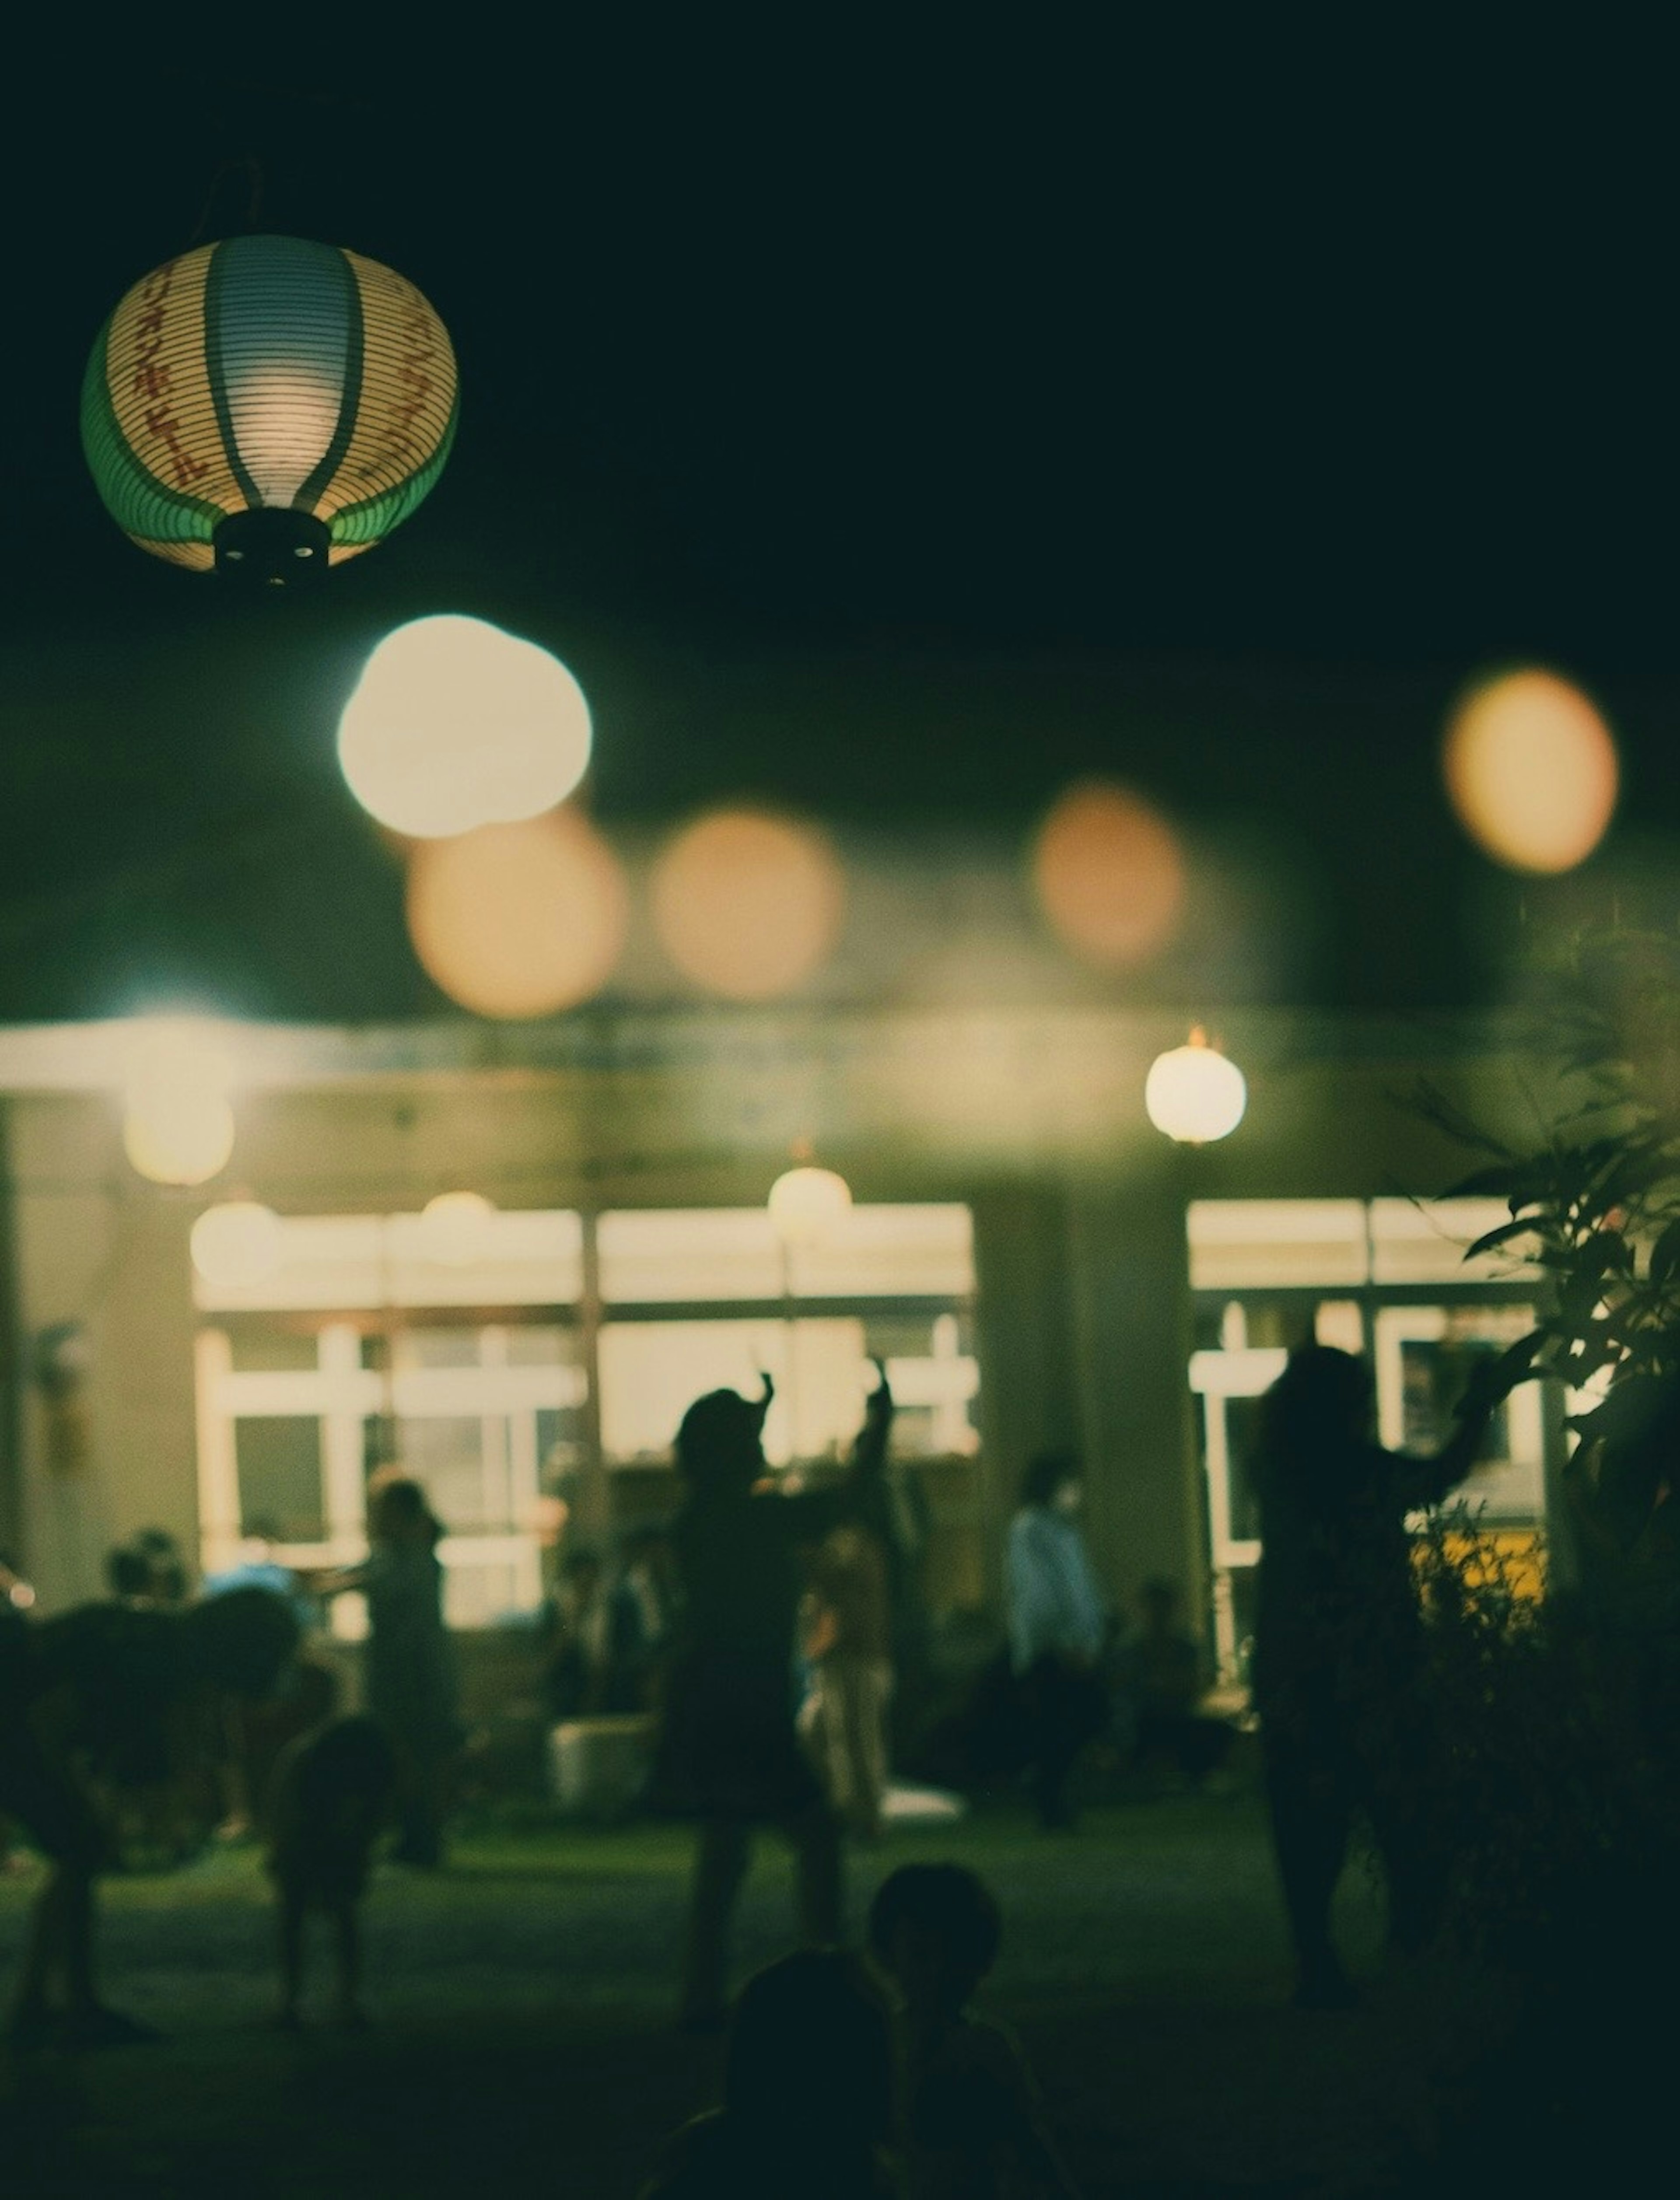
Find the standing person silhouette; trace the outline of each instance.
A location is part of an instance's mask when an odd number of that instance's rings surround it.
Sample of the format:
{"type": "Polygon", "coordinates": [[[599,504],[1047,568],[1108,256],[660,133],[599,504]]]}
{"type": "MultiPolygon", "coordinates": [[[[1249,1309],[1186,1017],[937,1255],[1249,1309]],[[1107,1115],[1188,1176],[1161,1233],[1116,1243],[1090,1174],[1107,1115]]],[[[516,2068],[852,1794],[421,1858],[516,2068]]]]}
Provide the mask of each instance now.
{"type": "Polygon", "coordinates": [[[273,1690],[299,1646],[297,1620],[284,1599],[254,1587],[179,1609],[96,1603],[76,1607],[50,1620],[26,1623],[0,1646],[0,1808],[15,1818],[48,1863],[47,1875],[33,1901],[9,2027],[14,2047],[118,2045],[151,2036],[149,2027],[106,2006],[97,1990],[95,1960],[95,1881],[120,1863],[116,1804],[135,1785],[202,1782],[224,1725],[219,1702],[228,1694],[258,1700],[273,1690]]]}
{"type": "Polygon", "coordinates": [[[1465,1477],[1476,1460],[1490,1415],[1507,1386],[1490,1362],[1478,1367],[1458,1408],[1455,1433],[1432,1458],[1388,1452],[1373,1435],[1374,1389],[1366,1361],[1338,1349],[1313,1343],[1297,1349],[1263,1401],[1255,1477],[1262,1528],[1252,1681],[1274,1849],[1297,1969],[1297,2005],[1326,2009],[1349,2005],[1355,1993],[1334,1945],[1330,1915],[1356,1810],[1367,1817],[1388,1878],[1390,1939],[1402,1949],[1422,1945],[1438,1913],[1443,1866],[1440,1842],[1425,1833],[1418,1806],[1428,1789],[1431,1746],[1423,1671],[1422,1625],[1406,1524],[1408,1513],[1439,1502],[1465,1477]]]}
{"type": "Polygon", "coordinates": [[[1005,1584],[1011,1667],[1025,1719],[1028,1781],[1038,1817],[1045,1830],[1065,1829],[1074,1823],[1068,1785],[1080,1755],[1106,1724],[1110,1710],[1099,1664],[1109,1632],[1109,1606],[1096,1577],[1077,1517],[1081,1493],[1079,1460],[1068,1451],[1050,1451],[1033,1457],[1022,1477],[1020,1506],[1010,1526],[1005,1557],[1005,1584]]]}
{"type": "Polygon", "coordinates": [[[454,1653],[442,1613],[442,1568],[436,1551],[443,1532],[419,1483],[395,1466],[379,1469],[368,1482],[368,1558],[359,1565],[304,1579],[313,1593],[330,1596],[349,1589],[365,1594],[369,1615],[365,1656],[366,1707],[395,1752],[397,1774],[395,1860],[423,1869],[436,1869],[443,1861],[447,1792],[451,1769],[462,1741],[454,1653]]]}
{"type": "Polygon", "coordinates": [[[676,1439],[676,1462],[686,1494],[670,1533],[680,1600],[653,1793],[668,1809],[696,1818],[699,1826],[682,1973],[679,2020],[689,2029],[720,2029],[726,2008],[730,1931],[757,1826],[776,1825],[795,1850],[800,1928],[808,1944],[831,1945],[841,1937],[840,1827],[797,1735],[797,1659],[802,1553],[835,1525],[863,1512],[883,1472],[893,1402],[883,1370],[869,1401],[845,1481],[833,1489],[791,1493],[766,1487],[761,1430],[773,1390],[768,1378],[756,1403],[728,1389],[706,1394],[687,1409],[676,1439]]]}

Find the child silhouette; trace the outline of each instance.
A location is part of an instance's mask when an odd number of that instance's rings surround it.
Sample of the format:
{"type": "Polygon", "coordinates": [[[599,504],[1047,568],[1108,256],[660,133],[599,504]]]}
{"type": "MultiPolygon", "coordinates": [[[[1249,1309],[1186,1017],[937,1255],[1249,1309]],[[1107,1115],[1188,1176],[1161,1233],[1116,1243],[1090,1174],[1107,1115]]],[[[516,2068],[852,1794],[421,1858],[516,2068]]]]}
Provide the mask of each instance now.
{"type": "Polygon", "coordinates": [[[994,1964],[1002,1938],[998,1905],[977,1874],[955,1864],[912,1864],[893,1871],[878,1889],[869,1914],[870,1953],[897,1992],[902,2015],[903,2062],[900,2115],[913,2200],[1077,2200],[1076,2190],[1043,2127],[1038,2088],[1018,2045],[1000,2025],[972,2011],[971,1998],[994,1964]]]}
{"type": "Polygon", "coordinates": [[[739,1997],[729,2035],[723,2109],[694,2119],[677,2133],[641,2200],[892,2200],[902,2191],[885,2150],[892,2126],[893,2047],[890,2016],[879,1991],[859,1961],[837,1950],[804,1950],[756,1973],[739,1997]]]}
{"type": "Polygon", "coordinates": [[[313,1910],[325,1914],[333,1928],[337,1963],[337,2011],[342,2023],[361,2025],[359,1910],[375,1842],[391,1806],[397,1782],[395,1752],[375,1721],[359,1716],[337,1718],[294,1740],[277,1763],[270,1799],[267,1869],[275,1883],[278,1904],[282,1995],[279,2021],[290,2027],[299,2022],[307,1918],[313,1910]]]}

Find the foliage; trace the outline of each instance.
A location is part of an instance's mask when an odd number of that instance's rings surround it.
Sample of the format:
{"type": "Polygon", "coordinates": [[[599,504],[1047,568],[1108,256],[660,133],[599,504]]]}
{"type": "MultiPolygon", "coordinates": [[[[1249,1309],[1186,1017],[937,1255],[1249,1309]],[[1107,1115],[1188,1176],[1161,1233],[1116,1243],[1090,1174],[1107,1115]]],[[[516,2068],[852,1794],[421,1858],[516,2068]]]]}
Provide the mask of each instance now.
{"type": "Polygon", "coordinates": [[[1459,1506],[1431,1519],[1420,1551],[1432,1700],[1439,1711],[1429,1816],[1449,1854],[1448,1923],[1460,1945],[1507,1970],[1565,1989],[1604,1975],[1617,1951],[1647,1957],[1664,1934],[1680,1817],[1680,1768],[1669,1741],[1680,1706],[1680,1672],[1660,1635],[1599,1625],[1582,1601],[1554,1587],[1540,1599],[1520,1585],[1510,1552],[1459,1506]]]}
{"type": "Polygon", "coordinates": [[[1550,1375],[1588,1398],[1571,1418],[1579,1442],[1562,1478],[1565,1501],[1544,1599],[1518,1596],[1496,1545],[1462,1511],[1435,1520],[1421,1555],[1438,1724],[1438,1810],[1453,1839],[1451,1917],[1461,1941],[1566,2000],[1631,2010],[1680,1953],[1673,1886],[1680,1857],[1680,942],[1622,933],[1577,944],[1544,1030],[1560,1073],[1560,1107],[1531,1149],[1513,1150],[1425,1095],[1433,1119],[1476,1143],[1484,1159],[1450,1194],[1504,1198],[1510,1217],[1469,1249],[1537,1265],[1548,1285],[1534,1331],[1505,1355],[1504,1382],[1550,1375]]]}
{"type": "Polygon", "coordinates": [[[1559,1072],[1563,1105],[1537,1144],[1521,1151],[1493,1137],[1425,1089],[1419,1105],[1440,1126],[1488,1156],[1446,1195],[1503,1198],[1509,1217],[1471,1245],[1466,1257],[1501,1255],[1542,1273],[1550,1289],[1535,1329],[1504,1355],[1505,1383],[1550,1375],[1589,1399],[1571,1419],[1579,1442],[1564,1482],[1576,1588],[1618,1625],[1680,1625],[1680,1505],[1674,1470],[1680,1459],[1680,941],[1621,933],[1576,942],[1544,1022],[1543,1039],[1559,1072]]]}

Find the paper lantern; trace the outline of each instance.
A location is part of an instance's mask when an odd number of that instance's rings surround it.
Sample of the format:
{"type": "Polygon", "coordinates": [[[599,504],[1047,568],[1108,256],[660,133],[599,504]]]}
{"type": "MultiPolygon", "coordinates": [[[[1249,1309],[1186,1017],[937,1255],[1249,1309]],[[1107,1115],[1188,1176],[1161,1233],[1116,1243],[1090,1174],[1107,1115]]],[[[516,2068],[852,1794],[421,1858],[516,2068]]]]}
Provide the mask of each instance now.
{"type": "Polygon", "coordinates": [[[1229,1134],[1240,1122],[1246,1106],[1246,1083],[1239,1068],[1208,1043],[1200,1028],[1192,1031],[1188,1044],[1157,1056],[1147,1075],[1144,1096],[1146,1112],[1156,1128],[1181,1144],[1211,1143],[1229,1134]]]}
{"type": "Polygon", "coordinates": [[[120,528],[143,550],[194,570],[217,568],[278,585],[300,579],[373,546],[412,512],[434,485],[449,452],[458,411],[455,363],[448,335],[429,302],[410,282],[380,264],[345,249],[282,236],[243,236],[191,249],[157,268],[124,295],[95,341],[84,383],[80,412],[84,451],[102,500],[120,528]]]}

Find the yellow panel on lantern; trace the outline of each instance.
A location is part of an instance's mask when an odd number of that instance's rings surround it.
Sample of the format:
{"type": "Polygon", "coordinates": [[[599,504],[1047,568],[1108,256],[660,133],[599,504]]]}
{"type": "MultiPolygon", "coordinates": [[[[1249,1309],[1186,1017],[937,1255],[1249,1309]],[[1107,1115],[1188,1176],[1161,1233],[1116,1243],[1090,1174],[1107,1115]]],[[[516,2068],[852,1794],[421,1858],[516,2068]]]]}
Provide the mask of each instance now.
{"type": "MultiPolygon", "coordinates": [[[[210,255],[201,249],[167,262],[124,297],[113,313],[106,349],[106,383],[115,422],[135,457],[168,489],[228,512],[247,509],[249,502],[229,462],[216,428],[216,412],[203,343],[204,300],[210,255]]],[[[208,542],[166,543],[136,535],[132,539],[171,561],[207,569],[214,560],[208,542]]]]}
{"type": "MultiPolygon", "coordinates": [[[[355,278],[366,328],[378,332],[383,341],[366,348],[363,405],[338,468],[315,508],[325,521],[356,505],[387,496],[413,473],[446,436],[454,401],[456,378],[452,346],[440,319],[417,287],[393,271],[347,249],[343,255],[355,278]]],[[[335,543],[329,562],[337,563],[369,545],[355,540],[335,543]]]]}

